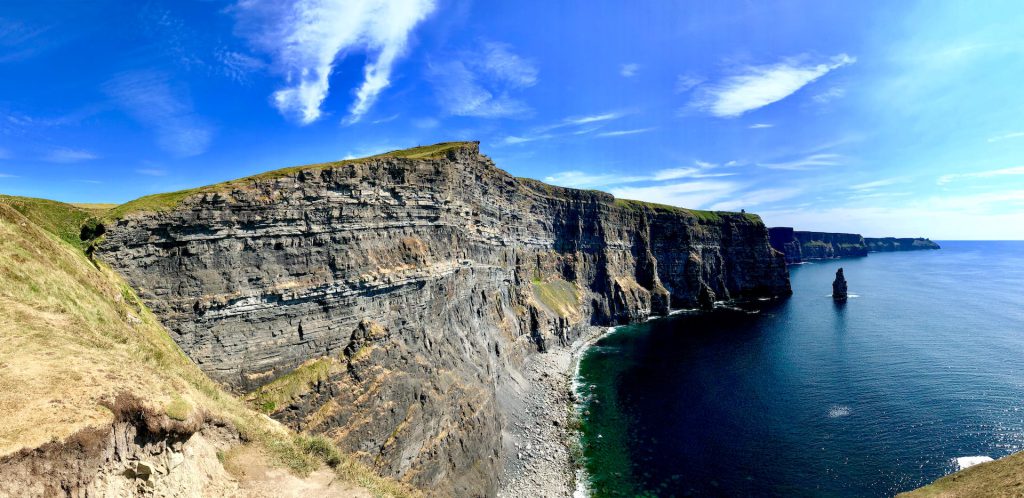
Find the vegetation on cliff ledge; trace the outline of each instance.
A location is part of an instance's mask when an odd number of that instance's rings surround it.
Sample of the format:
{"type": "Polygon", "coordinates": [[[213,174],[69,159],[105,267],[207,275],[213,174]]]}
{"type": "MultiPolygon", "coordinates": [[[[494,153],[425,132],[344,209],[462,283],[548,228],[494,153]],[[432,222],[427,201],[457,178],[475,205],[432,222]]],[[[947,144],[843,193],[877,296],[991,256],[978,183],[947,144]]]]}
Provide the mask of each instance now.
{"type": "Polygon", "coordinates": [[[614,201],[616,206],[630,210],[639,211],[644,209],[671,213],[693,217],[706,222],[721,222],[724,217],[733,216],[742,216],[751,222],[762,223],[760,216],[750,213],[743,213],[724,211],[714,211],[690,209],[657,203],[618,198],[614,201]]]}

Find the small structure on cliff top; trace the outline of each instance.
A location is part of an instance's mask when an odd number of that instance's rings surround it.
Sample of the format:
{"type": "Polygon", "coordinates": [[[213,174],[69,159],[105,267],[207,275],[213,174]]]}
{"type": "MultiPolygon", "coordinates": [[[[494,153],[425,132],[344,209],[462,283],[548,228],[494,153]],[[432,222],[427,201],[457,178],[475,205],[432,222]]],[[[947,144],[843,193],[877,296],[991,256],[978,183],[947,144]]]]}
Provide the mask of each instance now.
{"type": "Polygon", "coordinates": [[[844,275],[843,268],[839,268],[836,273],[836,277],[832,285],[833,289],[832,296],[835,301],[845,301],[848,297],[848,287],[844,275]]]}

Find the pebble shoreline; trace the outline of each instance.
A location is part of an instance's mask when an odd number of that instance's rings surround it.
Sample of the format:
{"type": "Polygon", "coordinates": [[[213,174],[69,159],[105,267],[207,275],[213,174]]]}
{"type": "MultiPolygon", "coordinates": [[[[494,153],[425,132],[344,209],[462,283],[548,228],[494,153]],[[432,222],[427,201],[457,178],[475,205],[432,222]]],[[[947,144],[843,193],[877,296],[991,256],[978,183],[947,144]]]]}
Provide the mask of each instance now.
{"type": "Polygon", "coordinates": [[[538,497],[553,498],[572,497],[576,491],[577,470],[572,460],[571,448],[578,444],[579,432],[568,427],[570,411],[574,409],[575,397],[572,391],[577,363],[588,347],[610,330],[604,327],[589,327],[571,346],[531,356],[521,369],[525,382],[520,400],[521,405],[507,413],[507,424],[503,436],[504,469],[499,480],[498,498],[538,497]]]}

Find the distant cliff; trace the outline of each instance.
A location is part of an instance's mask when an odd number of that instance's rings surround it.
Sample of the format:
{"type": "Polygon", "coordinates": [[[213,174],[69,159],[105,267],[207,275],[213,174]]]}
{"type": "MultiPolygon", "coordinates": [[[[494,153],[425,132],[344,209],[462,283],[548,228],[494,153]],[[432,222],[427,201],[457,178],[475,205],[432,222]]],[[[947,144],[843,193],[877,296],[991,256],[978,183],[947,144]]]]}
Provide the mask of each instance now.
{"type": "Polygon", "coordinates": [[[900,251],[923,250],[930,250],[941,249],[938,244],[926,238],[901,238],[888,237],[884,238],[864,238],[869,252],[885,252],[900,251]]]}
{"type": "Polygon", "coordinates": [[[480,154],[477,143],[452,143],[401,151],[364,159],[286,169],[204,188],[143,198],[115,209],[94,254],[121,273],[160,319],[183,350],[211,377],[245,394],[266,413],[298,429],[327,434],[383,473],[446,496],[494,495],[500,459],[504,398],[496,394],[514,379],[527,356],[567,345],[589,326],[634,322],[680,307],[710,306],[716,300],[786,295],[791,293],[783,256],[770,248],[767,229],[757,215],[690,210],[616,199],[607,193],[560,188],[511,176],[480,154]]]}
{"type": "Polygon", "coordinates": [[[796,231],[790,227],[774,227],[769,229],[770,239],[773,248],[783,253],[788,263],[797,263],[806,260],[866,256],[868,252],[868,248],[863,237],[857,234],[818,232],[796,231]]]}

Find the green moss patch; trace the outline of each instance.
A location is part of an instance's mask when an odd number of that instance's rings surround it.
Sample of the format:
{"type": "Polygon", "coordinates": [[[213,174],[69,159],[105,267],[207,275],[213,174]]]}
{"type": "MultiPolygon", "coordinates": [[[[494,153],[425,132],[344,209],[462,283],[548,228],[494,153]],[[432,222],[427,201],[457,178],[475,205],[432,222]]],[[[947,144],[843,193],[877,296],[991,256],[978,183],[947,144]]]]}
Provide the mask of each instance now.
{"type": "Polygon", "coordinates": [[[560,316],[567,316],[578,312],[580,298],[578,289],[571,283],[560,279],[547,282],[535,281],[531,283],[535,298],[547,308],[560,316]]]}
{"type": "Polygon", "coordinates": [[[327,357],[323,357],[307,361],[292,371],[261,387],[245,398],[256,409],[267,414],[275,413],[308,392],[318,383],[327,380],[335,360],[327,357]]]}

